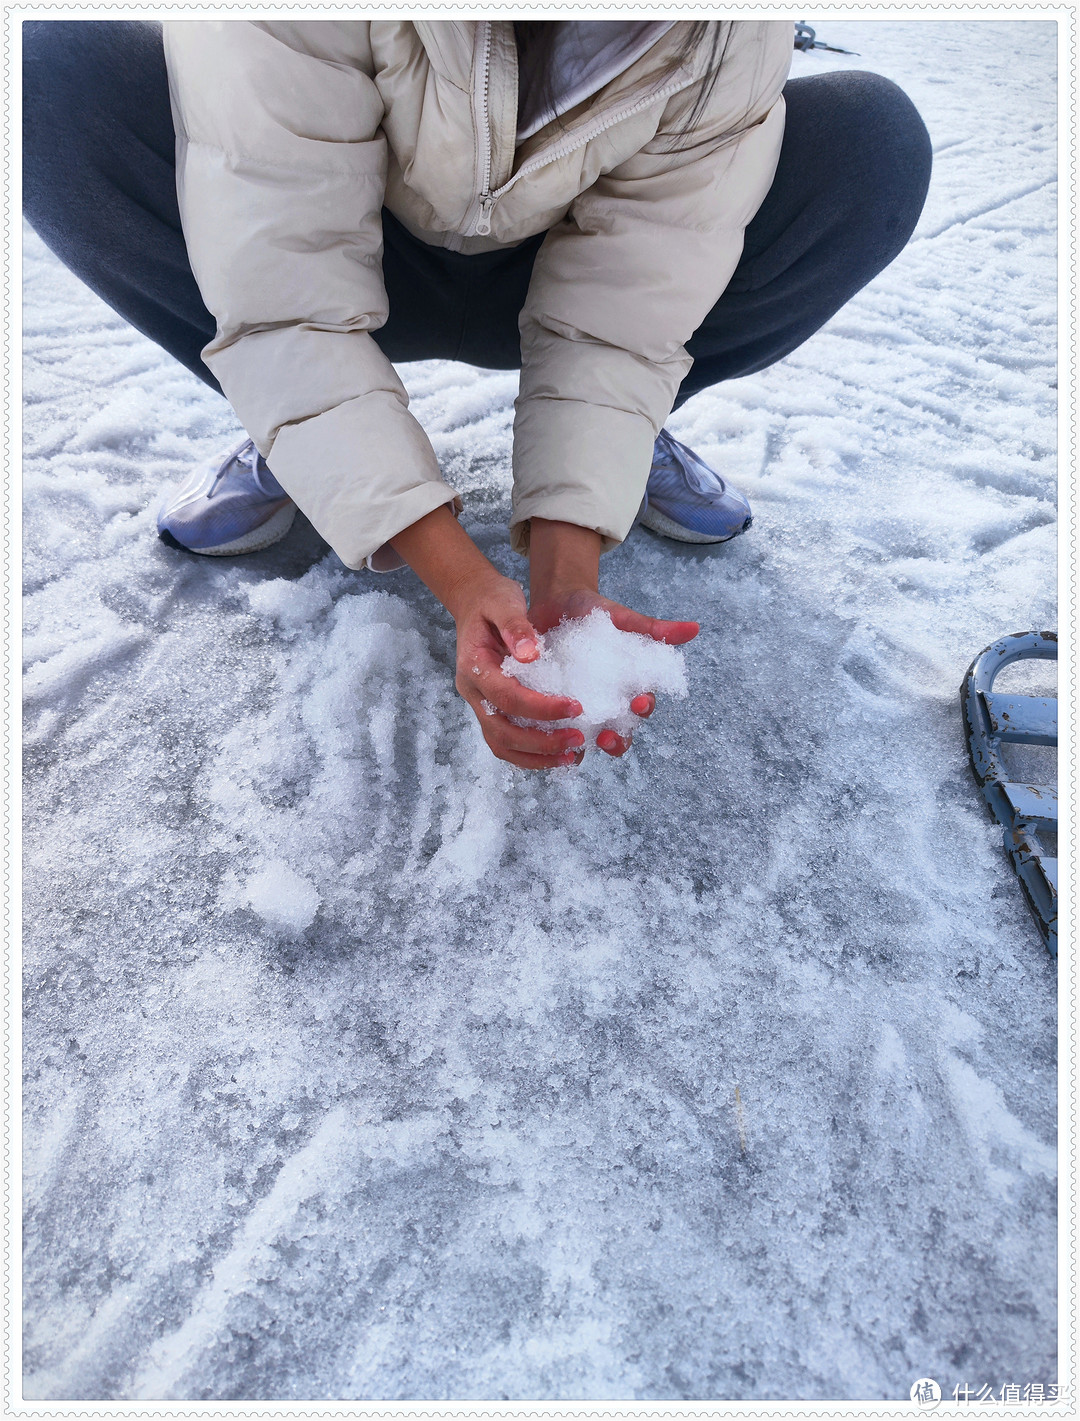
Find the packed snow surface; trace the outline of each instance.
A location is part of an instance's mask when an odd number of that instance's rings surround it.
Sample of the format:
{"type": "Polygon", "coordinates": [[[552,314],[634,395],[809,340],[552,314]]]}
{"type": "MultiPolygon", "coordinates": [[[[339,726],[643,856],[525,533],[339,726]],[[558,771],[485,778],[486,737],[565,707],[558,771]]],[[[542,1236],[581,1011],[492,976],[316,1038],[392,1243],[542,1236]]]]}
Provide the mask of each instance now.
{"type": "Polygon", "coordinates": [[[630,710],[630,702],[642,692],[654,692],[681,699],[688,694],[683,652],[645,635],[618,630],[607,612],[598,607],[583,618],[565,619],[539,638],[540,658],[524,664],[507,655],[502,664],[502,671],[530,689],[547,694],[574,697],[583,706],[580,717],[544,722],[523,722],[547,727],[574,726],[583,731],[587,749],[594,742],[596,733],[607,726],[626,736],[643,723],[630,710]]]}
{"type": "MultiPolygon", "coordinates": [[[[926,118],[935,150],[935,173],[921,226],[901,256],[809,342],[774,368],[695,396],[669,426],[750,497],[755,526],[731,543],[698,550],[638,531],[604,559],[602,591],[642,612],[702,623],[685,653],[693,695],[659,708],[624,760],[595,755],[587,773],[530,776],[493,759],[453,683],[453,623],[409,571],[377,578],[346,570],[301,518],[278,546],[237,560],[190,558],[155,539],[157,501],[196,463],[220,460],[240,433],[225,403],[108,311],[30,235],[25,248],[25,1292],[27,1399],[901,1399],[920,1376],[952,1389],[1055,1382],[1055,967],[1042,946],[965,759],[957,690],[972,656],[1005,632],[1055,627],[1055,25],[1052,20],[854,21],[801,14],[827,42],[859,53],[796,55],[796,74],[870,68],[902,84],[926,118]]],[[[466,504],[465,524],[503,573],[524,575],[507,542],[515,375],[443,362],[402,367],[413,405],[466,504]]]]}

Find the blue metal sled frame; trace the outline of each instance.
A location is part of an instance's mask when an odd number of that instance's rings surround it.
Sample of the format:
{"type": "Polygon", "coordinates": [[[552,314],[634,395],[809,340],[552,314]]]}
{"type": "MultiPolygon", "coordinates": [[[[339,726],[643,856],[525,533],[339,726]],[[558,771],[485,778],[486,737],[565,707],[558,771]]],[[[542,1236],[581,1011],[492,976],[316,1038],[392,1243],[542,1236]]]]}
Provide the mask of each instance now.
{"type": "Polygon", "coordinates": [[[967,672],[961,690],[961,702],[972,769],[993,816],[1004,829],[1004,846],[1051,954],[1057,956],[1057,858],[1045,852],[1039,835],[1058,830],[1057,787],[1012,781],[1000,750],[1005,743],[1057,746],[1057,699],[995,693],[992,688],[996,676],[1006,666],[1022,658],[1057,660],[1057,638],[1054,632],[1028,632],[1004,637],[980,653],[967,672]]]}

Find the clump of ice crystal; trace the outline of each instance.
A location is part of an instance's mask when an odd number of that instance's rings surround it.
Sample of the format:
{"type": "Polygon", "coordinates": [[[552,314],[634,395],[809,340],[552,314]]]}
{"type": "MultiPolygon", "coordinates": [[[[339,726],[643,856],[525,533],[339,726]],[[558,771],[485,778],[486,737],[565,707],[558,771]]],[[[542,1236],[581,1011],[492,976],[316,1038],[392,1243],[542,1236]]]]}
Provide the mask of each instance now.
{"type": "Polygon", "coordinates": [[[535,662],[522,663],[509,656],[502,662],[502,671],[532,690],[576,698],[584,708],[581,717],[551,722],[522,722],[552,728],[570,725],[583,731],[587,746],[594,744],[597,732],[608,727],[625,736],[642,723],[630,710],[630,701],[645,691],[681,698],[687,696],[687,680],[682,650],[641,634],[619,631],[604,610],[597,608],[583,618],[564,620],[538,639],[542,655],[535,662]]]}

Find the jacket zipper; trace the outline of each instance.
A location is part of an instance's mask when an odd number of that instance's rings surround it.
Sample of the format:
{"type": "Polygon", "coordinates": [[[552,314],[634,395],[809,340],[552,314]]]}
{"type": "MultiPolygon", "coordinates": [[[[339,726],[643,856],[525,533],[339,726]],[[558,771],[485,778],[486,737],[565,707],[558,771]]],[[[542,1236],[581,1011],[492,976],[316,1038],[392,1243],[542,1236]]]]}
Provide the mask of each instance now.
{"type": "Polygon", "coordinates": [[[520,169],[504,185],[492,192],[490,187],[492,167],[490,119],[488,100],[491,47],[491,22],[482,22],[484,26],[484,42],[480,114],[483,170],[483,185],[479,200],[479,212],[473,232],[483,236],[490,234],[492,213],[495,203],[521,178],[583,146],[603,132],[649,105],[673,93],[690,81],[680,79],[647,94],[629,106],[614,110],[605,117],[551,148],[542,151],[520,169]]]}
{"type": "Polygon", "coordinates": [[[489,101],[491,51],[492,44],[491,22],[481,22],[483,29],[483,46],[482,75],[480,93],[480,129],[481,159],[483,167],[482,189],[480,197],[480,210],[474,231],[480,235],[488,235],[491,229],[491,210],[495,202],[490,192],[492,168],[492,152],[489,101]]]}

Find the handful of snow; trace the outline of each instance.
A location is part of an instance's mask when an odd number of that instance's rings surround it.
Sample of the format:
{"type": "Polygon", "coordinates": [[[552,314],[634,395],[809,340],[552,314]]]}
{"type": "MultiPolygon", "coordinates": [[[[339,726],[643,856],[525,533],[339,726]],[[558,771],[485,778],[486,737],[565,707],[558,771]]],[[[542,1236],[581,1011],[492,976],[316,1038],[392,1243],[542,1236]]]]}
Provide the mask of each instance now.
{"type": "Polygon", "coordinates": [[[679,648],[658,642],[645,635],[617,630],[606,612],[597,607],[584,618],[565,620],[538,639],[541,655],[535,662],[522,663],[507,655],[502,664],[503,674],[515,677],[523,686],[540,692],[573,697],[584,707],[581,716],[557,721],[522,721],[542,728],[573,727],[582,730],[588,748],[602,729],[609,727],[625,737],[641,722],[630,710],[630,702],[642,692],[657,692],[683,699],[687,694],[687,681],[683,654],[679,648]]]}

